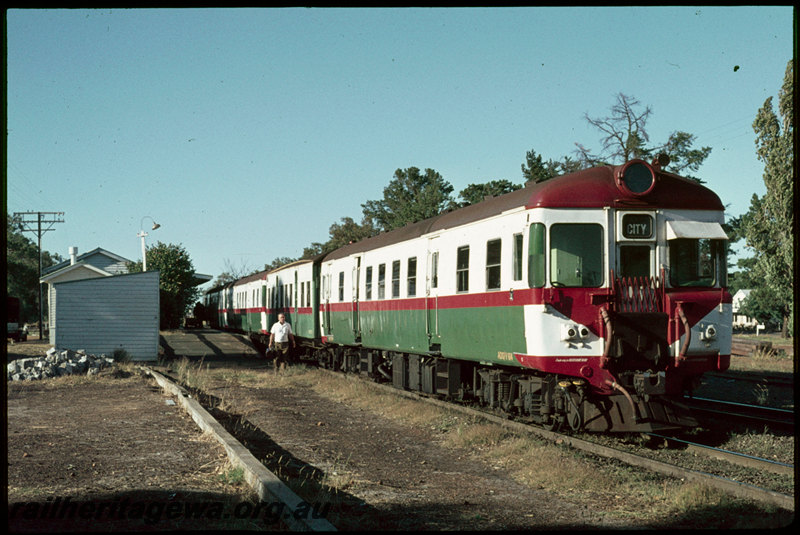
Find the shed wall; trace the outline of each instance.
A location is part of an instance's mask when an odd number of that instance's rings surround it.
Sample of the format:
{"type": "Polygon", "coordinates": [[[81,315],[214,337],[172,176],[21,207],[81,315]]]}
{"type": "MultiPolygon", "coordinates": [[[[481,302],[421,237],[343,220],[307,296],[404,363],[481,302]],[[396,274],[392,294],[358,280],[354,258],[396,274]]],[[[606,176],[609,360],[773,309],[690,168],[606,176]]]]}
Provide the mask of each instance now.
{"type": "Polygon", "coordinates": [[[52,340],[57,349],[83,349],[90,354],[105,354],[109,356],[117,349],[124,349],[134,361],[157,361],[159,336],[159,271],[148,272],[60,283],[54,283],[56,328],[52,340]]]}

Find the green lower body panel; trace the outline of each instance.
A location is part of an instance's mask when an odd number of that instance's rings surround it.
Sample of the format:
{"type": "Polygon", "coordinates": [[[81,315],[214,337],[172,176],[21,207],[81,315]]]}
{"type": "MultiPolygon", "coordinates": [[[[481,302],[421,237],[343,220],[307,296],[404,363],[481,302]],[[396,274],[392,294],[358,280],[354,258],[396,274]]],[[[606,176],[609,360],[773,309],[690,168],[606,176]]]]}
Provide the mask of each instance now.
{"type": "Polygon", "coordinates": [[[519,307],[503,307],[447,309],[437,311],[425,310],[381,310],[359,311],[355,328],[353,312],[331,312],[330,320],[329,340],[337,344],[350,345],[358,343],[365,347],[408,353],[423,354],[438,352],[447,357],[516,366],[517,362],[513,357],[514,352],[525,353],[526,347],[523,308],[519,307]]]}

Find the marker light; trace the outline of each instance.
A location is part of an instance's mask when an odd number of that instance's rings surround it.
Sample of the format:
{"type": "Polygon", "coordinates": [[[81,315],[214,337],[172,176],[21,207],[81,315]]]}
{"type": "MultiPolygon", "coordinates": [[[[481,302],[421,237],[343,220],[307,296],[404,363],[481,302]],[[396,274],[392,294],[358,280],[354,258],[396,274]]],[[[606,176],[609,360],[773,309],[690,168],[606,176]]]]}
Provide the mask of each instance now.
{"type": "Polygon", "coordinates": [[[654,170],[650,165],[641,160],[632,160],[617,169],[616,179],[618,187],[622,192],[630,195],[639,196],[645,195],[651,191],[655,185],[656,177],[654,170]]]}

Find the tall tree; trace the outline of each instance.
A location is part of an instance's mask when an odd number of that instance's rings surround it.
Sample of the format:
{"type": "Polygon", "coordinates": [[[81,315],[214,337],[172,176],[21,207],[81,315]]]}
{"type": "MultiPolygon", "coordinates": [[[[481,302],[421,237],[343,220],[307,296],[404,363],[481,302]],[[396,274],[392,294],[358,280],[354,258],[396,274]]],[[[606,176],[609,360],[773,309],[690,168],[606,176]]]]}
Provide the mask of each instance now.
{"type": "Polygon", "coordinates": [[[778,111],[780,118],[773,111],[772,97],[767,98],[764,104],[759,110],[753,124],[758,158],[764,163],[763,178],[767,191],[761,198],[753,194],[750,210],[741,217],[741,227],[747,246],[756,252],[756,260],[752,268],[755,280],[763,281],[763,285],[753,290],[758,300],[771,302],[782,319],[782,336],[788,336],[793,306],[793,243],[794,229],[793,204],[794,182],[793,91],[793,60],[789,60],[783,84],[779,92],[778,111]]]}
{"type": "Polygon", "coordinates": [[[611,108],[611,115],[594,119],[585,113],[584,118],[588,123],[602,132],[603,136],[601,140],[602,148],[600,153],[593,154],[581,144],[576,143],[577,152],[585,168],[615,162],[623,162],[636,158],[646,158],[650,156],[650,152],[645,145],[650,140],[646,128],[646,124],[653,110],[648,106],[641,110],[641,103],[634,97],[619,93],[616,98],[616,102],[611,108]]]}
{"type": "Polygon", "coordinates": [[[608,117],[591,118],[588,113],[583,116],[588,123],[598,129],[604,135],[601,139],[602,147],[599,153],[594,153],[581,144],[576,142],[578,160],[583,168],[599,165],[619,164],[634,158],[649,160],[661,153],[668,154],[670,161],[669,170],[700,182],[698,178],[686,175],[686,172],[696,172],[711,152],[711,147],[693,148],[696,136],[682,131],[674,131],[663,144],[650,145],[650,137],[647,130],[647,122],[652,113],[651,107],[647,106],[642,109],[642,104],[634,97],[619,93],[608,117]]]}
{"type": "MultiPolygon", "coordinates": [[[[195,271],[191,258],[185,249],[179,245],[159,243],[146,249],[148,271],[157,269],[160,273],[160,329],[174,329],[179,327],[182,319],[195,303],[201,293],[195,284],[194,275],[195,271]]],[[[127,264],[130,273],[142,272],[142,265],[139,261],[127,264]]]]}
{"type": "Polygon", "coordinates": [[[379,231],[387,231],[435,216],[454,206],[454,201],[452,197],[453,187],[437,172],[432,169],[425,169],[424,174],[418,167],[410,167],[406,169],[397,169],[394,174],[394,178],[384,190],[383,199],[368,201],[361,205],[364,215],[379,231]]]}
{"type": "Polygon", "coordinates": [[[558,176],[578,171],[583,168],[580,161],[573,160],[567,156],[561,161],[555,161],[551,159],[544,163],[542,155],[537,155],[534,150],[526,151],[526,162],[521,165],[523,178],[526,184],[531,182],[536,183],[542,182],[558,176]]]}
{"type": "Polygon", "coordinates": [[[459,207],[463,207],[478,203],[489,197],[496,197],[516,190],[522,188],[522,184],[515,184],[507,180],[504,179],[500,180],[494,180],[481,184],[470,184],[458,194],[461,200],[458,204],[459,207]]]}
{"type": "Polygon", "coordinates": [[[239,266],[235,266],[230,259],[224,259],[224,271],[218,275],[211,285],[212,288],[220,287],[225,285],[247,275],[254,270],[244,261],[241,262],[239,266]]]}
{"type": "Polygon", "coordinates": [[[532,150],[526,152],[526,162],[521,165],[522,173],[526,183],[532,182],[537,183],[548,180],[556,176],[552,168],[543,161],[543,156],[532,150]]]}
{"type": "MultiPolygon", "coordinates": [[[[264,271],[269,271],[283,266],[293,262],[297,260],[297,259],[290,257],[275,257],[271,262],[264,265],[264,271]]],[[[254,271],[248,274],[248,275],[256,273],[258,271],[254,271]]]]}
{"type": "Polygon", "coordinates": [[[324,243],[313,242],[311,246],[304,248],[302,259],[310,259],[321,254],[330,252],[349,243],[354,243],[375,235],[379,232],[374,228],[371,219],[364,217],[361,224],[357,223],[350,217],[342,217],[339,223],[332,224],[329,228],[329,240],[324,243]]]}

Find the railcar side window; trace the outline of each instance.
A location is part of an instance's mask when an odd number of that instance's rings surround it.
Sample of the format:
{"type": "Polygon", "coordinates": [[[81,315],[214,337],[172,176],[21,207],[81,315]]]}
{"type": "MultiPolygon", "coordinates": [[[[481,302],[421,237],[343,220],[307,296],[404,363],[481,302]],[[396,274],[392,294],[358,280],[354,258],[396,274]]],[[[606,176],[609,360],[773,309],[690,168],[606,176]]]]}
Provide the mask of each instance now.
{"type": "Polygon", "coordinates": [[[681,238],[668,241],[670,264],[670,282],[673,287],[707,287],[714,286],[718,279],[722,284],[726,284],[726,271],[725,240],[681,238]]]}
{"type": "Polygon", "coordinates": [[[339,272],[339,283],[338,292],[339,302],[343,302],[344,300],[344,272],[339,272]]]}
{"type": "Polygon", "coordinates": [[[501,285],[501,240],[498,239],[487,241],[486,264],[486,286],[487,290],[500,289],[501,285]]]}
{"type": "Polygon", "coordinates": [[[407,297],[414,297],[416,294],[416,283],[417,261],[417,257],[413,257],[408,259],[407,271],[407,297]]]}
{"type": "Polygon", "coordinates": [[[385,287],[386,265],[380,263],[378,273],[378,299],[385,299],[385,287]]]}
{"type": "Polygon", "coordinates": [[[521,234],[514,234],[513,239],[513,249],[512,253],[513,261],[513,280],[518,281],[522,280],[522,265],[523,253],[522,249],[523,243],[523,235],[521,234]]]}
{"type": "Polygon", "coordinates": [[[550,280],[552,285],[558,287],[599,287],[603,281],[603,229],[600,224],[569,224],[555,224],[550,227],[550,280]]]}
{"type": "Polygon", "coordinates": [[[372,274],[373,270],[372,266],[367,266],[366,271],[365,279],[366,289],[365,296],[366,300],[372,300],[372,274]]]}
{"type": "Polygon", "coordinates": [[[546,278],[545,259],[545,225],[541,223],[532,223],[530,229],[528,259],[528,283],[530,288],[540,288],[544,286],[546,278]]]}
{"type": "Polygon", "coordinates": [[[400,294],[400,260],[395,260],[397,261],[393,261],[392,268],[392,298],[398,298],[400,294]]]}
{"type": "Polygon", "coordinates": [[[469,288],[468,282],[469,278],[469,246],[465,246],[457,248],[457,269],[456,273],[457,287],[457,292],[467,292],[469,288]]]}

